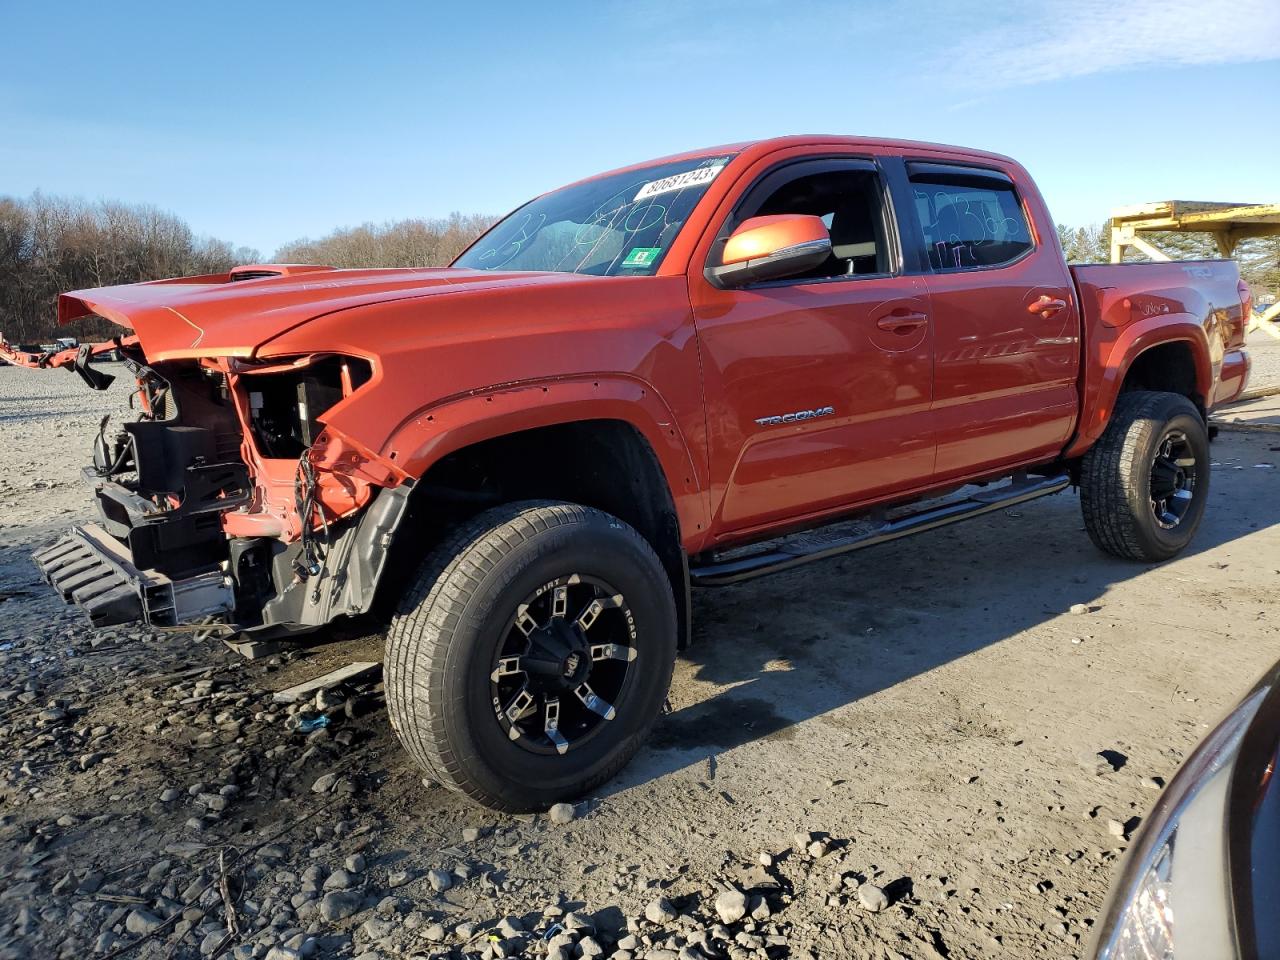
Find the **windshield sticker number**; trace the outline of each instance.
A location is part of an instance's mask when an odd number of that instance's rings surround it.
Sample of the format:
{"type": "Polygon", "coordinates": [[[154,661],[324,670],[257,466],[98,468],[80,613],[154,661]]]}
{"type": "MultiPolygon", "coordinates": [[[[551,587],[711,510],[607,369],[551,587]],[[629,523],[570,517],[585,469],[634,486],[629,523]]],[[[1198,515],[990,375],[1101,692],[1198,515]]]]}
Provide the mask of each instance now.
{"type": "Polygon", "coordinates": [[[689,187],[700,186],[710,183],[724,168],[724,164],[717,164],[687,171],[647,183],[638,191],[632,202],[636,202],[660,194],[681,190],[689,187]]]}
{"type": "Polygon", "coordinates": [[[648,267],[656,261],[662,248],[652,247],[633,247],[622,262],[621,267],[648,267]]]}

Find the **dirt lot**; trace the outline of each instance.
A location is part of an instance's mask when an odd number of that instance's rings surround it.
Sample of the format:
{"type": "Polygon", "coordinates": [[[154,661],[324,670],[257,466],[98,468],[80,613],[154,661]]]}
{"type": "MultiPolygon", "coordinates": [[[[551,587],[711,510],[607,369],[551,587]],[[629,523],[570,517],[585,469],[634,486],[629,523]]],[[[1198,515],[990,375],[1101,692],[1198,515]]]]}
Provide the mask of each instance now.
{"type": "Polygon", "coordinates": [[[497,816],[423,781],[390,734],[376,688],[349,690],[328,728],[304,736],[269,693],[377,648],[364,637],[296,656],[246,662],[214,642],[121,629],[94,635],[38,581],[28,551],[89,511],[86,491],[75,480],[100,415],[122,409],[123,391],[93,395],[71,375],[0,369],[0,745],[0,957],[426,957],[495,956],[972,958],[1080,955],[1126,839],[1156,796],[1155,789],[1218,716],[1280,652],[1272,588],[1280,568],[1277,495],[1280,434],[1224,432],[1213,448],[1217,463],[1207,521],[1187,556],[1153,569],[1103,558],[1084,535],[1075,496],[1066,493],[976,522],[774,578],[697,596],[696,643],[677,665],[671,706],[652,743],[607,791],[578,805],[572,822],[497,816]]]}

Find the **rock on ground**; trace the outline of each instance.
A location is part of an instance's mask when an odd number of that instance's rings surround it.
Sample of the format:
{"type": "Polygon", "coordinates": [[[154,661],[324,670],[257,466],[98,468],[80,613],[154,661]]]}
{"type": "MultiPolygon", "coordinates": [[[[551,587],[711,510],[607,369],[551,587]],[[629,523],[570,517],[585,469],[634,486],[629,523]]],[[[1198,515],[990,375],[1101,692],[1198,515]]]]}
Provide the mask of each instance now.
{"type": "Polygon", "coordinates": [[[84,957],[120,949],[169,921],[135,956],[197,960],[223,937],[219,852],[247,934],[222,957],[403,957],[527,950],[556,924],[547,955],[639,957],[839,957],[850,943],[868,955],[1079,957],[1129,836],[1198,736],[1273,661],[1280,638],[1260,570],[1280,569],[1277,507],[1274,438],[1225,430],[1211,447],[1216,464],[1208,513],[1191,551],[1169,565],[1130,569],[1099,556],[1081,531],[1078,500],[1067,494],[837,561],[695,596],[696,641],[675,665],[670,712],[621,776],[555,816],[494,815],[423,779],[389,729],[378,682],[323,697],[329,724],[308,734],[295,729],[298,710],[274,703],[271,693],[354,661],[380,657],[380,636],[353,629],[330,644],[244,661],[216,641],[127,626],[92,632],[46,588],[27,558],[32,548],[94,513],[77,476],[102,415],[127,418],[125,375],[106,393],[89,392],[72,375],[0,368],[0,380],[0,744],[0,957],[84,957]],[[880,888],[896,906],[871,913],[868,885],[880,888]],[[646,910],[659,897],[680,908],[675,919],[646,910]],[[1127,761],[1105,770],[1100,748],[1127,761]],[[486,939],[506,920],[501,949],[486,939]],[[1087,616],[1066,613],[1088,601],[1087,616]]]}

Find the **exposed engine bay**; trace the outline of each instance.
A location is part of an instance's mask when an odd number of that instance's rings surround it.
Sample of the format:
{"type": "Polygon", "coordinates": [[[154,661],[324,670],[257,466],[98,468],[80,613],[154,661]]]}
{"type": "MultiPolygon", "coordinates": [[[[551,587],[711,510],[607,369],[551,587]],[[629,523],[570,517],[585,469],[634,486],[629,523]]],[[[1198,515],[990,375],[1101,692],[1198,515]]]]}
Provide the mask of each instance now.
{"type": "MultiPolygon", "coordinates": [[[[203,629],[224,632],[305,630],[368,609],[394,526],[404,509],[410,484],[384,471],[370,476],[368,457],[325,428],[321,417],[369,381],[373,371],[367,359],[330,354],[258,362],[228,358],[174,360],[150,364],[135,343],[118,348],[138,387],[130,400],[137,419],[117,425],[104,416],[93,444],[93,462],[81,474],[95,492],[99,521],[79,526],[34,556],[39,568],[65,599],[82,607],[96,627],[141,620],[157,628],[203,629]],[[376,498],[380,509],[365,510],[376,498]]],[[[91,386],[103,390],[113,379],[89,365],[90,355],[82,349],[74,367],[91,386]]]]}

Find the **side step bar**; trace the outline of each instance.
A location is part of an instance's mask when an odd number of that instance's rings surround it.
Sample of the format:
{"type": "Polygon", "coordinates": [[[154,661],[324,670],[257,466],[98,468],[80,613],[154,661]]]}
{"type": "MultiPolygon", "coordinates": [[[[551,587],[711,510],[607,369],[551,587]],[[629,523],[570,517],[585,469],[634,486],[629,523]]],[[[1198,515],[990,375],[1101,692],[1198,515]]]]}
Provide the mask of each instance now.
{"type": "Polygon", "coordinates": [[[696,586],[723,586],[789,569],[807,563],[825,559],[926,531],[1059,492],[1071,484],[1066,473],[1053,476],[1023,478],[993,489],[985,489],[967,498],[935,505],[884,523],[871,531],[851,535],[816,544],[801,544],[767,548],[754,553],[690,567],[691,583],[696,586]]]}

